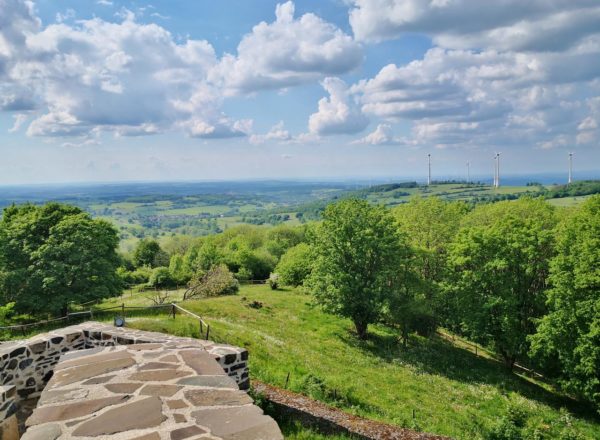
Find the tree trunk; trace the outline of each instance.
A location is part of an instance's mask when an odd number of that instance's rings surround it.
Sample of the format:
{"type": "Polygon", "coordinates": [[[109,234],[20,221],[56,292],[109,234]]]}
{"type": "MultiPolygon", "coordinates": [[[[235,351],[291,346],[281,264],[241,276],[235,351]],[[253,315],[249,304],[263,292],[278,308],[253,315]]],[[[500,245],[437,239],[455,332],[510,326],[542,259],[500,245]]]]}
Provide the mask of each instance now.
{"type": "Polygon", "coordinates": [[[511,355],[505,352],[502,352],[502,355],[504,359],[505,365],[510,371],[512,371],[515,363],[516,361],[516,357],[515,355],[511,355]]]}
{"type": "Polygon", "coordinates": [[[358,337],[362,340],[366,340],[367,338],[367,331],[368,323],[365,323],[361,321],[355,320],[354,319],[354,323],[358,337]]]}

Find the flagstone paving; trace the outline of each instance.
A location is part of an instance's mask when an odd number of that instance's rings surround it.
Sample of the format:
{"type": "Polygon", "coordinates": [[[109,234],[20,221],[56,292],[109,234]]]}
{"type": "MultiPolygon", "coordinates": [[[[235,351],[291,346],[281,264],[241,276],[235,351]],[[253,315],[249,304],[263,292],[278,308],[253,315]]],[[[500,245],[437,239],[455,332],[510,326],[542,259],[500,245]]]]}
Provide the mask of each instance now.
{"type": "Polygon", "coordinates": [[[263,414],[262,410],[253,404],[252,400],[205,349],[196,345],[178,342],[127,345],[91,349],[65,353],[54,369],[55,373],[42,392],[38,406],[26,422],[27,429],[22,440],[62,440],[66,439],[99,440],[282,440],[283,436],[274,420],[263,414]]]}

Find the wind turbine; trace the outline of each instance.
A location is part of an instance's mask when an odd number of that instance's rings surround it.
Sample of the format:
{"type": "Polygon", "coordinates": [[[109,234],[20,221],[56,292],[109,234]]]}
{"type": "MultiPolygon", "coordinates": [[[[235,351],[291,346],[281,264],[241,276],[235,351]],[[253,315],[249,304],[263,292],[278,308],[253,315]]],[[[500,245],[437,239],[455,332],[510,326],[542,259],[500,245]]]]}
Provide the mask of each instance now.
{"type": "Polygon", "coordinates": [[[568,180],[568,184],[571,184],[572,182],[572,163],[573,153],[571,152],[569,152],[569,165],[568,180]]]}
{"type": "Polygon", "coordinates": [[[428,186],[431,185],[431,154],[428,154],[428,186]]]}
{"type": "Polygon", "coordinates": [[[496,187],[499,188],[500,186],[500,153],[497,153],[497,160],[496,164],[497,170],[496,187]]]}
{"type": "Polygon", "coordinates": [[[493,187],[496,188],[497,186],[497,153],[495,153],[494,158],[494,172],[493,183],[493,187]]]}
{"type": "Polygon", "coordinates": [[[470,174],[470,163],[468,160],[466,164],[467,166],[467,182],[468,184],[471,183],[470,174]]]}

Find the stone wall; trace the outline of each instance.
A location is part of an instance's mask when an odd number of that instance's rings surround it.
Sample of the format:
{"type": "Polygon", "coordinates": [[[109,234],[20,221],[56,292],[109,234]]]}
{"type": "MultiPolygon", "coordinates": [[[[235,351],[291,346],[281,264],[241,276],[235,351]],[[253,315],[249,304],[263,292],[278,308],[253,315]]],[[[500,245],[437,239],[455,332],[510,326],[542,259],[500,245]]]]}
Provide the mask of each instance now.
{"type": "Polygon", "coordinates": [[[225,373],[214,357],[198,344],[178,340],[162,343],[148,343],[101,347],[66,353],[55,367],[54,374],[43,391],[36,408],[26,422],[27,429],[21,440],[64,440],[80,438],[106,440],[282,440],[283,436],[274,420],[255,405],[248,394],[240,390],[235,381],[225,373]]]}
{"type": "Polygon", "coordinates": [[[100,347],[148,343],[174,342],[204,348],[221,365],[227,375],[234,379],[240,389],[247,389],[249,385],[249,376],[247,364],[248,352],[242,348],[189,338],[176,337],[169,335],[126,328],[119,328],[96,322],[87,322],[79,325],[67,327],[22,341],[8,342],[0,344],[0,371],[2,398],[0,405],[0,423],[14,412],[15,403],[22,399],[38,397],[53,375],[55,365],[59,362],[62,354],[70,351],[100,347]]]}

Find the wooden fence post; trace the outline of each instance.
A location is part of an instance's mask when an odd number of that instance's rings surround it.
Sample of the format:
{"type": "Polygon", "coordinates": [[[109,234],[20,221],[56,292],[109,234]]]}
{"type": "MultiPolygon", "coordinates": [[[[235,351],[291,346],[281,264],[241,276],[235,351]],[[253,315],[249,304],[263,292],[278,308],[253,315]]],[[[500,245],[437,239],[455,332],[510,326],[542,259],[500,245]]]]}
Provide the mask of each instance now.
{"type": "Polygon", "coordinates": [[[172,306],[172,318],[175,319],[176,315],[176,309],[174,303],[172,306]]]}
{"type": "Polygon", "coordinates": [[[200,328],[199,334],[202,335],[203,333],[203,324],[201,318],[199,321],[199,330],[200,328]]]}
{"type": "Polygon", "coordinates": [[[211,325],[207,324],[206,336],[205,340],[208,340],[209,338],[210,326],[211,325]]]}

